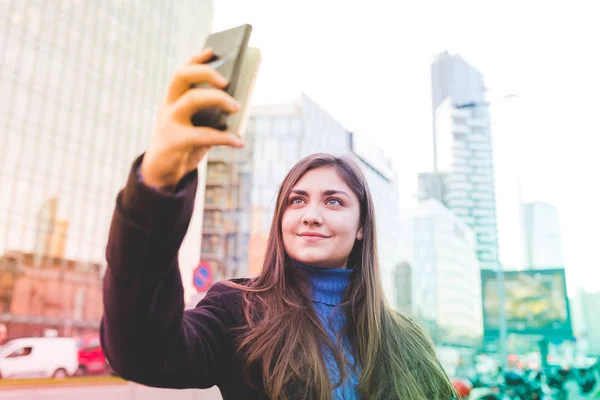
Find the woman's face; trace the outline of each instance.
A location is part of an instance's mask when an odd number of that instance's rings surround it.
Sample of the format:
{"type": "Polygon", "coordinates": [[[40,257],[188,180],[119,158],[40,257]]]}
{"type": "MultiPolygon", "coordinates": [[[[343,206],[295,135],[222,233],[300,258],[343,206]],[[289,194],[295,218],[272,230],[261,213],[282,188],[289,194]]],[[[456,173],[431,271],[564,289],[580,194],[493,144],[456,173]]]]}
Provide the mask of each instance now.
{"type": "Polygon", "coordinates": [[[282,218],[282,232],[285,249],[288,255],[293,259],[310,266],[326,268],[346,268],[348,258],[356,240],[362,240],[363,232],[359,225],[360,219],[360,207],[358,198],[333,167],[323,167],[311,170],[304,175],[292,189],[287,200],[287,205],[282,218]]]}

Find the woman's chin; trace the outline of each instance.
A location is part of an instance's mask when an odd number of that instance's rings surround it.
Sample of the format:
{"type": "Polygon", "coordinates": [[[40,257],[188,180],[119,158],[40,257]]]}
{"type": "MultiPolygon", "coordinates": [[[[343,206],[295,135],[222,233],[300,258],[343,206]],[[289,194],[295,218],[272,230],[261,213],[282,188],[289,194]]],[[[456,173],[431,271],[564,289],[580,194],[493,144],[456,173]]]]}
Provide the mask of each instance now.
{"type": "Polygon", "coordinates": [[[326,256],[315,254],[304,254],[300,257],[291,257],[293,258],[300,263],[315,267],[320,267],[324,264],[328,264],[328,260],[326,256]]]}
{"type": "Polygon", "coordinates": [[[325,256],[316,256],[318,255],[311,256],[303,255],[303,257],[296,258],[292,257],[297,261],[301,263],[312,267],[321,268],[340,268],[344,263],[337,260],[333,260],[325,256]]]}

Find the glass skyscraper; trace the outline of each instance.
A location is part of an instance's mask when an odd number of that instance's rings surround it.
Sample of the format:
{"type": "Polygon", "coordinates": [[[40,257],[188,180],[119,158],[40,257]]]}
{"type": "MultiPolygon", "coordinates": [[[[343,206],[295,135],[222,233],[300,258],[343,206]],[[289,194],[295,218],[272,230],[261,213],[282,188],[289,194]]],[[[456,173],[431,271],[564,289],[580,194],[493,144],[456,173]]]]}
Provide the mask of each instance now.
{"type": "MultiPolygon", "coordinates": [[[[78,269],[85,270],[94,265],[105,265],[104,251],[117,192],[125,183],[131,163],[145,148],[152,133],[156,110],[166,91],[167,84],[176,67],[201,49],[205,38],[211,29],[212,0],[180,1],[176,2],[154,1],[5,0],[0,2],[0,157],[0,257],[11,253],[12,265],[26,262],[40,269],[68,268],[74,261],[78,269]]],[[[62,298],[63,310],[57,313],[59,319],[78,314],[69,308],[71,304],[89,301],[85,292],[74,291],[77,300],[62,298]]],[[[98,272],[94,287],[99,288],[101,276],[98,272]]],[[[10,314],[9,306],[1,312],[10,314]]]]}
{"type": "Polygon", "coordinates": [[[434,149],[435,169],[433,174],[421,176],[420,195],[429,193],[442,196],[441,201],[457,216],[474,230],[476,237],[478,258],[481,268],[497,269],[499,260],[497,230],[493,156],[488,107],[484,100],[485,88],[482,74],[458,56],[441,53],[432,66],[432,85],[434,129],[434,149]],[[442,180],[442,187],[436,184],[442,180]]]}

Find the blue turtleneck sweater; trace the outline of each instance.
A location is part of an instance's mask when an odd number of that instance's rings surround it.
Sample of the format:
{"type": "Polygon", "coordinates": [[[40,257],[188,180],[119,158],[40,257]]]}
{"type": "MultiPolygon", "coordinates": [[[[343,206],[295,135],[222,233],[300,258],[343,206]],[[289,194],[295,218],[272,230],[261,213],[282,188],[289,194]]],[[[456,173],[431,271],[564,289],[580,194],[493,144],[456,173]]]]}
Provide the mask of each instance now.
{"type": "MultiPolygon", "coordinates": [[[[337,343],[337,334],[344,326],[346,319],[340,309],[334,310],[335,307],[342,303],[346,289],[350,281],[351,269],[332,269],[312,267],[298,263],[299,267],[306,272],[310,279],[313,291],[312,298],[312,304],[317,314],[333,343],[337,343]],[[329,323],[332,319],[332,324],[329,323]],[[330,326],[332,325],[333,331],[330,326]]],[[[345,369],[350,376],[346,383],[341,386],[334,389],[332,393],[332,399],[337,400],[358,400],[359,396],[356,391],[358,380],[358,376],[351,374],[351,363],[345,369]]],[[[336,361],[328,347],[323,347],[323,356],[333,385],[339,380],[339,369],[336,361]]],[[[354,362],[354,356],[348,352],[345,353],[350,363],[354,362]]]]}

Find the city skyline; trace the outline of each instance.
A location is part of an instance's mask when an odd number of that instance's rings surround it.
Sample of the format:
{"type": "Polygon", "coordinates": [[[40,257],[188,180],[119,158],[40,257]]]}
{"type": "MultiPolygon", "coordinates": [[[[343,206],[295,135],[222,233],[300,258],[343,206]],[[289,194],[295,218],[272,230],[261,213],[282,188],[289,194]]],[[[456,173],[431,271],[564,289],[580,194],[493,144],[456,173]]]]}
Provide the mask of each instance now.
{"type": "MultiPolygon", "coordinates": [[[[188,354],[201,354],[207,315],[225,321],[240,309],[221,295],[198,304],[211,285],[223,279],[254,277],[261,270],[279,188],[290,168],[306,155],[323,152],[352,159],[365,177],[375,216],[374,231],[369,230],[371,214],[359,213],[365,238],[376,238],[378,263],[370,273],[355,271],[349,275],[354,296],[347,289],[342,301],[365,302],[359,272],[375,284],[375,298],[424,327],[448,378],[469,377],[471,372],[508,364],[533,368],[531,360],[581,367],[572,358],[600,355],[600,319],[594,317],[600,302],[600,278],[593,239],[600,223],[600,193],[595,189],[596,171],[600,170],[600,58],[591,57],[600,29],[593,14],[572,4],[570,9],[545,4],[543,8],[512,1],[482,5],[474,0],[432,3],[202,0],[172,3],[66,0],[54,8],[52,3],[4,0],[0,12],[6,35],[0,36],[0,345],[4,345],[3,358],[36,363],[37,347],[26,342],[5,342],[35,336],[40,341],[59,336],[77,344],[78,375],[95,372],[88,365],[102,366],[106,375],[97,382],[87,378],[75,387],[42,387],[40,393],[70,391],[75,396],[117,396],[119,375],[139,383],[153,375],[150,366],[170,364],[176,388],[188,354]],[[259,47],[264,56],[251,106],[243,149],[215,145],[199,164],[193,213],[177,255],[161,256],[177,240],[161,223],[171,218],[150,218],[166,203],[175,214],[191,210],[176,197],[186,193],[153,193],[156,188],[132,183],[141,177],[131,164],[149,146],[156,115],[174,71],[199,52],[209,33],[250,22],[254,27],[250,45],[259,47]],[[166,357],[163,363],[142,362],[130,372],[125,370],[139,352],[118,356],[150,337],[157,321],[168,322],[155,329],[163,338],[172,334],[184,339],[181,357],[166,357]],[[178,267],[185,307],[198,309],[180,318],[178,267]],[[440,55],[458,62],[449,69],[432,68],[440,55]],[[141,322],[114,333],[126,321],[141,322]],[[120,338],[129,337],[133,346],[120,346],[120,338]],[[494,267],[504,266],[505,274],[496,274],[494,267]],[[83,361],[93,351],[98,360],[83,361]],[[99,338],[99,319],[106,320],[99,338]]],[[[178,396],[177,391],[123,384],[123,397],[178,396]]],[[[285,287],[289,289],[289,256],[302,261],[303,250],[295,253],[273,232],[285,254],[285,287]]],[[[312,197],[313,211],[332,207],[329,188],[312,197]]],[[[333,229],[340,240],[333,212],[311,222],[333,229]]],[[[308,285],[300,285],[303,304],[320,302],[308,285]]],[[[220,398],[218,385],[195,396],[220,398]]],[[[17,378],[2,365],[2,378],[17,378]]],[[[305,264],[327,266],[329,264],[307,259],[305,264]]]]}
{"type": "Polygon", "coordinates": [[[600,169],[600,159],[594,155],[600,146],[600,138],[589,133],[600,130],[600,122],[593,117],[600,106],[600,100],[594,94],[600,91],[600,60],[587,50],[595,47],[594,38],[600,36],[600,28],[592,17],[591,6],[547,4],[542,7],[511,1],[500,4],[481,4],[474,2],[435,2],[435,14],[430,4],[400,3],[391,8],[381,1],[375,1],[367,8],[337,1],[317,5],[311,0],[295,7],[266,0],[233,6],[232,0],[215,0],[214,30],[218,30],[243,23],[254,24],[253,43],[261,47],[264,56],[254,98],[256,104],[284,102],[299,92],[306,92],[351,130],[365,133],[391,155],[399,175],[401,207],[416,205],[417,173],[433,169],[430,79],[429,68],[435,54],[446,50],[460,55],[485,74],[490,100],[517,93],[517,98],[490,106],[496,163],[497,202],[501,261],[510,267],[522,262],[521,251],[505,239],[519,234],[515,179],[520,180],[522,202],[540,200],[555,204],[561,215],[565,262],[570,292],[578,285],[588,290],[600,290],[600,279],[587,279],[594,257],[591,227],[600,225],[599,195],[592,186],[576,184],[597,179],[593,171],[600,169]],[[554,29],[556,20],[569,22],[566,31],[554,29]],[[380,61],[374,66],[372,54],[378,54],[380,61]],[[333,32],[331,15],[338,15],[333,32]],[[275,19],[269,17],[272,12],[281,16],[275,19]],[[310,21],[310,29],[305,29],[306,21],[310,21]]]}
{"type": "MultiPolygon", "coordinates": [[[[560,79],[552,90],[556,91],[555,96],[546,96],[548,100],[539,99],[544,90],[533,90],[534,86],[538,89],[542,88],[540,77],[549,78],[551,71],[560,72],[560,70],[551,70],[557,66],[552,63],[545,68],[535,70],[534,66],[539,66],[541,61],[527,57],[522,43],[514,47],[514,54],[521,56],[532,63],[525,64],[507,56],[504,66],[509,65],[509,69],[496,67],[494,62],[502,55],[506,56],[506,49],[496,47],[503,37],[489,34],[494,25],[482,30],[481,38],[473,39],[473,43],[467,40],[466,30],[458,30],[445,38],[437,35],[447,23],[432,15],[431,23],[440,23],[439,27],[427,34],[420,30],[415,31],[422,34],[423,46],[414,46],[401,40],[397,42],[410,62],[404,64],[397,74],[387,74],[389,68],[398,63],[390,58],[382,72],[391,78],[388,88],[397,88],[400,81],[408,84],[409,77],[416,82],[425,82],[428,86],[427,73],[424,63],[429,64],[435,51],[448,49],[461,55],[485,73],[488,86],[493,93],[501,95],[515,91],[519,93],[519,98],[515,103],[521,111],[531,104],[534,97],[537,99],[533,107],[528,107],[526,113],[511,110],[507,111],[504,105],[498,111],[499,115],[506,114],[502,117],[491,119],[499,122],[500,130],[494,130],[495,137],[503,140],[509,136],[520,136],[516,139],[520,146],[514,147],[515,140],[499,152],[504,155],[515,156],[522,160],[522,169],[519,176],[522,180],[523,196],[524,201],[541,200],[555,204],[561,214],[561,220],[564,242],[565,263],[569,272],[569,286],[580,285],[589,290],[598,290],[600,284],[595,284],[595,280],[584,280],[585,269],[590,263],[592,246],[590,242],[592,235],[587,235],[590,226],[596,226],[589,221],[598,221],[598,210],[593,205],[598,196],[587,186],[575,187],[568,171],[578,170],[577,178],[585,179],[596,159],[589,152],[596,148],[593,144],[591,134],[585,137],[589,145],[579,146],[577,156],[575,156],[569,146],[561,148],[562,141],[559,136],[550,134],[560,127],[562,132],[569,132],[570,136],[580,138],[581,133],[593,130],[596,122],[587,117],[594,114],[585,110],[594,110],[595,99],[577,102],[576,108],[580,114],[576,114],[579,118],[570,118],[567,123],[563,118],[554,127],[546,118],[555,120],[561,114],[572,115],[575,106],[575,102],[559,102],[554,99],[565,97],[559,93],[570,93],[567,89],[574,90],[585,86],[587,91],[594,93],[593,89],[598,82],[598,77],[587,73],[593,70],[595,60],[585,59],[586,52],[575,53],[571,50],[565,49],[562,42],[556,40],[557,36],[550,36],[551,40],[540,42],[541,49],[550,50],[554,39],[559,47],[574,58],[582,61],[580,73],[570,77],[580,83],[585,78],[585,85],[566,85],[560,79]],[[532,136],[531,132],[544,132],[543,151],[534,151],[528,158],[522,154],[538,147],[540,136],[532,136]],[[506,124],[501,124],[516,115],[520,114],[517,119],[526,123],[518,124],[511,121],[511,135],[503,135],[506,131],[506,124]],[[492,55],[490,50],[484,46],[482,52],[473,51],[484,45],[484,38],[489,39],[493,49],[497,49],[501,55],[492,55]],[[515,78],[513,82],[521,84],[529,78],[530,82],[522,87],[518,85],[503,85],[510,77],[515,78]],[[556,163],[551,161],[556,154],[567,157],[568,162],[556,163]],[[546,110],[555,110],[556,103],[560,103],[562,113],[546,112],[546,110]],[[540,108],[544,108],[544,118],[540,118],[540,108]],[[534,70],[540,74],[530,75],[534,70]],[[564,187],[578,190],[563,190],[564,187]],[[511,150],[515,150],[515,154],[511,154],[511,150]]],[[[254,42],[261,44],[266,53],[266,60],[261,76],[263,86],[258,85],[255,98],[257,102],[272,97],[288,98],[286,89],[292,80],[294,85],[306,86],[307,92],[315,92],[314,98],[335,116],[339,114],[341,122],[348,121],[345,125],[356,132],[368,134],[370,139],[377,143],[389,141],[389,145],[383,146],[390,153],[395,153],[394,160],[400,179],[402,204],[413,204],[415,200],[414,195],[416,191],[416,172],[426,170],[433,155],[423,149],[429,148],[430,133],[428,129],[431,100],[423,90],[415,91],[422,84],[406,85],[405,89],[393,91],[396,100],[376,103],[382,108],[377,111],[379,118],[372,118],[375,107],[364,107],[363,100],[369,98],[377,86],[360,82],[352,87],[359,96],[351,96],[356,100],[351,103],[351,107],[341,101],[336,93],[347,93],[344,86],[351,74],[355,74],[358,68],[363,65],[362,58],[358,57],[355,63],[346,63],[346,68],[342,69],[336,67],[341,63],[348,61],[348,57],[354,57],[354,50],[368,43],[373,34],[384,32],[376,29],[363,37],[358,33],[350,33],[339,43],[339,52],[333,56],[325,51],[323,47],[314,47],[315,56],[325,56],[328,65],[312,66],[298,79],[280,79],[275,72],[282,70],[289,74],[293,73],[304,66],[299,54],[304,47],[297,45],[303,43],[298,36],[284,34],[279,36],[289,38],[290,46],[280,53],[277,48],[270,45],[268,40],[270,23],[263,21],[254,22],[256,12],[243,6],[239,9],[240,13],[229,12],[223,20],[223,5],[227,4],[226,0],[217,0],[215,7],[216,18],[213,31],[237,23],[235,19],[253,22],[255,26],[254,42]],[[286,51],[295,53],[286,62],[294,62],[293,69],[281,69],[276,67],[282,62],[279,54],[286,55],[286,51]],[[272,90],[274,85],[268,83],[273,77],[281,84],[282,90],[272,90]],[[398,123],[399,136],[394,134],[395,126],[388,123],[391,115],[398,123]],[[327,76],[327,85],[322,80],[314,79],[320,75],[327,76]],[[385,112],[386,107],[394,107],[396,112],[385,112]],[[417,118],[424,115],[427,117],[417,124],[417,118]],[[321,69],[325,74],[317,74],[321,69]],[[408,94],[411,100],[407,104],[408,94]],[[410,141],[410,146],[403,145],[410,141]],[[327,95],[332,92],[335,96],[327,95]],[[335,70],[338,74],[331,74],[335,70]],[[412,129],[402,129],[408,127],[412,129]]],[[[527,16],[531,16],[534,9],[525,7],[513,30],[505,33],[507,42],[516,43],[527,16]]],[[[581,46],[585,46],[585,38],[594,36],[583,34],[592,32],[598,27],[590,27],[584,18],[581,24],[569,34],[582,38],[581,46]]],[[[187,46],[186,51],[179,51],[176,62],[187,58],[187,52],[196,47],[194,39],[187,37],[185,41],[178,42],[181,50],[187,46]]],[[[16,24],[25,22],[30,35],[43,33],[21,15],[12,14],[10,22],[16,24]]],[[[304,43],[310,46],[314,45],[320,29],[326,21],[317,16],[314,32],[309,32],[308,38],[304,43]]],[[[346,29],[359,14],[355,8],[349,7],[346,20],[340,22],[340,32],[346,33],[346,29]]],[[[381,21],[386,21],[385,9],[377,4],[364,15],[381,17],[381,21]]],[[[149,125],[144,116],[140,115],[135,120],[130,128],[142,130],[149,125]]],[[[407,17],[403,13],[399,18],[408,24],[395,28],[389,27],[385,29],[407,29],[415,27],[403,19],[407,17]]],[[[497,10],[485,10],[474,8],[472,13],[481,12],[484,17],[497,10]]],[[[449,15],[467,19],[468,16],[459,17],[460,6],[455,10],[449,10],[449,15]]],[[[564,10],[550,7],[546,11],[554,16],[564,10]]],[[[570,64],[562,63],[565,69],[557,77],[564,78],[570,64]]],[[[39,15],[30,12],[26,17],[39,22],[39,15]]],[[[405,10],[422,13],[424,9],[416,8],[405,10]]],[[[294,25],[284,26],[280,24],[276,26],[281,29],[288,29],[294,25]]],[[[64,123],[64,116],[58,115],[58,123],[64,123]]],[[[545,22],[539,21],[543,30],[548,28],[545,22]]],[[[568,98],[589,99],[584,96],[571,96],[568,98]]],[[[209,29],[211,24],[205,22],[202,29],[209,29]]],[[[299,15],[304,15],[305,9],[300,6],[299,15]]],[[[510,254],[513,252],[502,250],[501,255],[510,254]]],[[[14,45],[7,48],[11,51],[16,51],[14,45]]],[[[159,94],[160,90],[152,90],[152,94],[159,94]]],[[[481,20],[473,21],[483,27],[481,20]]],[[[17,105],[23,107],[23,98],[17,105]]],[[[49,51],[47,47],[42,46],[45,52],[49,51]]],[[[55,65],[51,64],[50,69],[56,69],[55,65]]],[[[541,60],[546,60],[545,52],[541,60]]],[[[70,230],[74,229],[70,220],[70,230]]],[[[114,34],[108,38],[113,41],[114,34]]],[[[525,43],[532,39],[526,37],[525,43]]],[[[150,101],[143,104],[150,106],[150,101]]],[[[9,86],[7,94],[12,91],[9,86]]],[[[61,208],[66,207],[63,201],[61,208]]],[[[139,75],[141,71],[133,72],[139,75]]],[[[505,262],[507,266],[512,262],[505,262]]],[[[265,9],[257,6],[259,10],[265,9]]],[[[442,11],[445,6],[440,6],[442,11]]],[[[330,4],[326,7],[334,7],[330,4]]],[[[35,146],[37,152],[39,146],[35,146]]],[[[498,174],[503,175],[501,170],[498,174]]],[[[371,23],[365,25],[370,27],[371,23]]]]}

